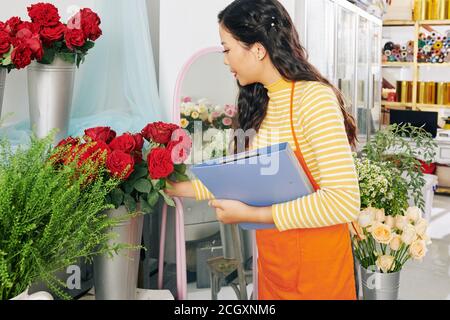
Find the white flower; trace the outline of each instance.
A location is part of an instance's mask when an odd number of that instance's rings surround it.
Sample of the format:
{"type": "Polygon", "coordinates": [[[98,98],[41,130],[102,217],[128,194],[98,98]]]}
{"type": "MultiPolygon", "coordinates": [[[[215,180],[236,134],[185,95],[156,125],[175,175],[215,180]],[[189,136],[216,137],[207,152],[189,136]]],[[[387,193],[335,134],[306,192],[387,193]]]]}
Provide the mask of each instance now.
{"type": "Polygon", "coordinates": [[[395,222],[396,222],[394,217],[390,216],[387,216],[385,222],[385,224],[391,228],[394,228],[395,226],[395,222]]]}
{"type": "Polygon", "coordinates": [[[403,232],[401,238],[403,242],[407,245],[411,245],[417,238],[417,234],[414,226],[410,224],[409,224],[404,227],[403,232]]]}
{"type": "Polygon", "coordinates": [[[360,214],[358,218],[358,223],[360,227],[365,228],[371,225],[372,225],[373,222],[375,217],[374,212],[370,209],[372,208],[368,208],[360,212],[360,214]]]}
{"type": "Polygon", "coordinates": [[[422,215],[422,214],[421,210],[417,207],[409,207],[406,212],[406,216],[409,221],[412,222],[416,222],[422,215]]]}
{"type": "Polygon", "coordinates": [[[375,215],[375,220],[379,222],[384,222],[386,218],[385,214],[384,209],[374,209],[375,215]]]}
{"type": "Polygon", "coordinates": [[[393,269],[394,265],[395,259],[393,256],[387,255],[381,255],[383,256],[379,256],[376,262],[377,267],[385,273],[387,273],[393,269]]]}
{"type": "Polygon", "coordinates": [[[409,252],[412,258],[416,260],[422,260],[426,254],[427,252],[426,244],[424,240],[415,240],[411,245],[409,249],[409,252]]]}
{"type": "Polygon", "coordinates": [[[406,217],[405,216],[397,215],[395,218],[395,227],[400,230],[403,230],[407,224],[408,222],[406,217]]]}

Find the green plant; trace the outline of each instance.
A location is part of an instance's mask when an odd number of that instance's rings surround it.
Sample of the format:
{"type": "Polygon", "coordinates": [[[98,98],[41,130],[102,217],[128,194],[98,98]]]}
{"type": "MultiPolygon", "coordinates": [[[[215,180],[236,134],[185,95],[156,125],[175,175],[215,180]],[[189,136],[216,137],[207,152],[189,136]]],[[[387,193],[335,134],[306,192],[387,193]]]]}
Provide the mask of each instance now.
{"type": "Polygon", "coordinates": [[[383,163],[388,166],[397,170],[398,174],[391,177],[400,185],[403,174],[408,193],[412,198],[416,206],[423,210],[424,208],[424,202],[422,192],[425,182],[419,159],[428,164],[432,162],[436,154],[436,150],[437,146],[430,133],[421,128],[415,127],[410,124],[395,124],[377,132],[374,136],[364,147],[361,153],[361,158],[366,158],[376,163],[383,163]]]}
{"type": "Polygon", "coordinates": [[[66,285],[55,277],[55,273],[75,263],[80,259],[91,260],[97,254],[112,254],[126,247],[121,244],[108,245],[108,241],[115,236],[107,231],[120,221],[108,218],[103,212],[113,207],[105,202],[106,196],[118,186],[118,181],[111,179],[103,179],[102,169],[88,161],[79,167],[76,162],[57,168],[51,163],[53,134],[44,139],[31,138],[30,146],[13,151],[9,143],[4,140],[0,141],[0,221],[0,299],[9,299],[25,291],[33,283],[43,280],[53,292],[63,298],[70,298],[59,288],[66,285]]]}

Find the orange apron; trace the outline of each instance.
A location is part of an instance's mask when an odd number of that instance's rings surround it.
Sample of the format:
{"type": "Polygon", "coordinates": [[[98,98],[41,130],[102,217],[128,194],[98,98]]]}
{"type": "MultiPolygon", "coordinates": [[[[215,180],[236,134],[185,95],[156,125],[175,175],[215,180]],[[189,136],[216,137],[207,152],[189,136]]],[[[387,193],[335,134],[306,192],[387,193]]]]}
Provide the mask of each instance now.
{"type": "MultiPolygon", "coordinates": [[[[256,237],[258,252],[258,299],[263,300],[356,300],[354,265],[349,229],[346,223],[329,227],[308,229],[297,229],[281,232],[275,229],[269,230],[256,230],[256,237]]],[[[291,98],[291,125],[296,147],[295,155],[307,174],[316,192],[320,189],[310,172],[302,155],[293,125],[293,102],[295,87],[295,83],[293,83],[291,98]]]]}

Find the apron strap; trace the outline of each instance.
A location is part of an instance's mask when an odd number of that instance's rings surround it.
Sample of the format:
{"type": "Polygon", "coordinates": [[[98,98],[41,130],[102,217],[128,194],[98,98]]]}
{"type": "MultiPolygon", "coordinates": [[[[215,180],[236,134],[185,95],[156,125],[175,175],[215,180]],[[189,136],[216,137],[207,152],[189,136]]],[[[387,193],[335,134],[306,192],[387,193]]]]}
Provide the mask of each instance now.
{"type": "Polygon", "coordinates": [[[292,84],[291,98],[290,103],[290,121],[292,133],[293,135],[296,148],[296,154],[299,161],[309,180],[315,191],[321,190],[320,189],[320,187],[315,180],[308,167],[301,151],[295,130],[294,126],[293,115],[294,93],[295,95],[295,80],[292,84]]]}

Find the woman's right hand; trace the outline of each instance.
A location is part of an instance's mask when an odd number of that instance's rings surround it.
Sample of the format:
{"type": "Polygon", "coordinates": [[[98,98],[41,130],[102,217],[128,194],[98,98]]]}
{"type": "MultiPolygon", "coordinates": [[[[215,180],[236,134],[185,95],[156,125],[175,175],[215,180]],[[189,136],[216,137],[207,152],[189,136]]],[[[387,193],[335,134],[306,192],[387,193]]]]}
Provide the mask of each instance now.
{"type": "Polygon", "coordinates": [[[191,181],[181,182],[175,182],[167,181],[167,182],[171,187],[166,188],[165,192],[168,196],[173,197],[194,198],[195,200],[195,194],[193,185],[191,181]]]}

